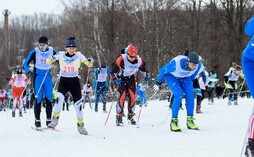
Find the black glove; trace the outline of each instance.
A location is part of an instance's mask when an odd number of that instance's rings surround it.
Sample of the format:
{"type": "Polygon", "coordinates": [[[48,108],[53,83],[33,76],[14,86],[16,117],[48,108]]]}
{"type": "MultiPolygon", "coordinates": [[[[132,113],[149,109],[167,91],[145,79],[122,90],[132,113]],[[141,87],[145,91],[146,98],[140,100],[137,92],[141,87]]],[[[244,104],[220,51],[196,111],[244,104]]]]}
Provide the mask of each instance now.
{"type": "Polygon", "coordinates": [[[162,83],[158,82],[155,84],[158,85],[160,91],[162,88],[162,83]]]}
{"type": "Polygon", "coordinates": [[[228,76],[224,76],[224,79],[227,84],[228,81],[228,76]]]}
{"type": "Polygon", "coordinates": [[[122,78],[123,74],[123,71],[121,69],[116,75],[117,78],[122,78]]]}
{"type": "Polygon", "coordinates": [[[34,72],[30,71],[29,70],[28,75],[31,77],[29,78],[34,78],[35,76],[34,72]]]}
{"type": "Polygon", "coordinates": [[[212,81],[210,81],[209,80],[208,85],[211,85],[212,83],[212,81]]]}
{"type": "Polygon", "coordinates": [[[209,87],[207,86],[205,86],[206,91],[210,90],[209,89],[209,87]]]}
{"type": "Polygon", "coordinates": [[[91,62],[91,58],[88,58],[87,61],[91,62]]]}

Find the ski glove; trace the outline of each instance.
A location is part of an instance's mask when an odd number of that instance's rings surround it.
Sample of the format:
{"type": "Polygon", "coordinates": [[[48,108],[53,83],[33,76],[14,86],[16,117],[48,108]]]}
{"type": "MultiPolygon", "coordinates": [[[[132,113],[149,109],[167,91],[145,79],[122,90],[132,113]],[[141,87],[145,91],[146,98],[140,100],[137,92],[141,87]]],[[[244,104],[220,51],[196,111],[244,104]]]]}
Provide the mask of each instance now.
{"type": "Polygon", "coordinates": [[[85,62],[84,60],[84,64],[89,67],[92,67],[93,65],[93,59],[92,58],[88,58],[85,62]]]}
{"type": "Polygon", "coordinates": [[[157,82],[154,86],[154,89],[157,90],[161,90],[162,88],[162,83],[157,82]]]}
{"type": "Polygon", "coordinates": [[[46,60],[47,65],[48,64],[52,64],[55,60],[54,58],[50,57],[49,56],[46,60]]]}
{"type": "Polygon", "coordinates": [[[119,85],[121,83],[121,79],[116,78],[115,81],[116,85],[119,85]]]}
{"type": "Polygon", "coordinates": [[[209,89],[209,87],[207,86],[205,86],[206,91],[210,90],[209,89]]]}
{"type": "Polygon", "coordinates": [[[224,76],[224,79],[227,84],[229,80],[229,77],[228,76],[224,76]]]}
{"type": "Polygon", "coordinates": [[[209,80],[208,85],[212,85],[212,81],[210,81],[209,80]]]}

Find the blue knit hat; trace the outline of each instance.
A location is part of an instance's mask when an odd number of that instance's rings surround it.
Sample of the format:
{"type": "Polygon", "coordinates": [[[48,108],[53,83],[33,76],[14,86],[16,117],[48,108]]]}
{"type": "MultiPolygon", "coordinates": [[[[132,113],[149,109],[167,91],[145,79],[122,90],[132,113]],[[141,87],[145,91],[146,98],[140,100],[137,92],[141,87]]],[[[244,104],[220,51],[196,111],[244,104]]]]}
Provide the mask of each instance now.
{"type": "Polygon", "coordinates": [[[101,66],[101,68],[106,68],[107,66],[107,64],[106,63],[102,63],[101,66]]]}
{"type": "Polygon", "coordinates": [[[66,41],[66,48],[71,47],[77,47],[77,43],[75,39],[75,37],[71,37],[67,39],[69,40],[66,41]]]}

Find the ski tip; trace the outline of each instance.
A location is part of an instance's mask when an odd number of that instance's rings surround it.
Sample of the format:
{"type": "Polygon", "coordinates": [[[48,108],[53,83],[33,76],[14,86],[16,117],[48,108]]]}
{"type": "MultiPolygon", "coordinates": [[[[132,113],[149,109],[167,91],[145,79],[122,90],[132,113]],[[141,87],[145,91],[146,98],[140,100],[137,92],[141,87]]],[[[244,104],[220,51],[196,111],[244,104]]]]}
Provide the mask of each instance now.
{"type": "Polygon", "coordinates": [[[40,128],[32,127],[30,128],[36,131],[43,131],[43,128],[40,128]]]}

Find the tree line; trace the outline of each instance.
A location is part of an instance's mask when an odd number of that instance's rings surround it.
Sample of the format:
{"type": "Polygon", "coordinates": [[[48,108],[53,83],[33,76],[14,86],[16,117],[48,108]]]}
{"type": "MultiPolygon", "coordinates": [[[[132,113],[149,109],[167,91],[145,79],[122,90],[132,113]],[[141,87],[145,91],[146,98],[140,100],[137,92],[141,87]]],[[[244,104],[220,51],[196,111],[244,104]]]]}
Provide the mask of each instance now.
{"type": "MultiPolygon", "coordinates": [[[[206,71],[215,70],[221,79],[233,62],[241,64],[241,53],[250,38],[245,36],[243,31],[245,23],[253,14],[253,0],[140,0],[136,1],[132,0],[85,0],[73,1],[69,0],[67,3],[63,0],[61,4],[65,8],[61,15],[38,13],[31,15],[24,15],[16,17],[9,16],[9,29],[6,31],[0,27],[0,60],[2,64],[0,68],[0,76],[2,80],[11,76],[11,70],[21,67],[24,59],[32,48],[34,48],[39,37],[45,35],[50,39],[50,43],[57,51],[64,50],[66,39],[71,36],[75,36],[78,42],[78,50],[82,52],[85,56],[94,58],[95,62],[95,67],[105,62],[110,66],[123,49],[130,43],[134,44],[138,48],[138,53],[146,63],[148,70],[152,72],[152,76],[156,77],[157,71],[170,60],[178,54],[182,54],[186,50],[198,52],[202,56],[206,71]]],[[[86,67],[81,73],[85,80],[86,71],[86,67]]],[[[2,85],[7,82],[1,82],[2,85]]]]}

